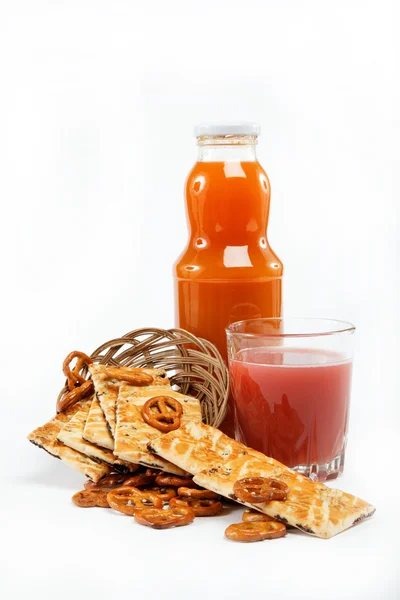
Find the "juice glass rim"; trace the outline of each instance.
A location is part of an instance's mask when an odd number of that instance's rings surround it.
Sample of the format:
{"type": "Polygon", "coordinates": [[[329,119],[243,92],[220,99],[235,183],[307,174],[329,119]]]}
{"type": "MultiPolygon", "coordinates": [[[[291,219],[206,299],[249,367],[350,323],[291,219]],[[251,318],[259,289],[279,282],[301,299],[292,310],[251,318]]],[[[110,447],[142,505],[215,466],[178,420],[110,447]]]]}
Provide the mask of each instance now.
{"type": "Polygon", "coordinates": [[[227,335],[236,335],[251,338],[302,338],[328,336],[340,334],[353,334],[356,330],[355,325],[349,322],[337,319],[314,317],[271,317],[269,318],[256,318],[237,321],[229,325],[225,330],[227,335]],[[309,324],[309,328],[305,327],[303,332],[283,332],[279,331],[275,332],[246,332],[244,329],[251,324],[274,323],[274,322],[285,323],[309,324]],[[311,331],[313,323],[315,330],[316,323],[325,324],[327,325],[319,330],[311,331]],[[330,328],[327,324],[332,324],[330,328]]]}

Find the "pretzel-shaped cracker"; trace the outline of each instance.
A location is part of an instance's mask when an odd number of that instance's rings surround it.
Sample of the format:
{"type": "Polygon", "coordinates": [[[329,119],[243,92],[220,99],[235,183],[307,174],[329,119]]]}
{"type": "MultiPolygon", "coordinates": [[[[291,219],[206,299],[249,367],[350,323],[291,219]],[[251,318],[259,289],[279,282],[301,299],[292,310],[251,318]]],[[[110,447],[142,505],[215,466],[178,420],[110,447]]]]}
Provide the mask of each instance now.
{"type": "Polygon", "coordinates": [[[181,416],[183,411],[182,406],[177,400],[169,396],[158,396],[150,399],[143,405],[142,410],[143,419],[150,425],[155,428],[164,433],[178,429],[181,423],[181,416]]]}
{"type": "Polygon", "coordinates": [[[71,406],[82,399],[91,394],[94,390],[93,382],[90,380],[86,380],[83,384],[67,393],[63,397],[58,400],[56,408],[58,413],[63,412],[71,406]]]}
{"type": "Polygon", "coordinates": [[[80,491],[73,495],[72,500],[76,506],[87,508],[88,507],[94,507],[111,508],[107,500],[107,490],[101,489],[85,489],[80,491]]]}
{"type": "Polygon", "coordinates": [[[220,495],[212,491],[204,489],[199,489],[184,487],[178,487],[178,496],[185,498],[204,499],[220,500],[220,495]]]}
{"type": "Polygon", "coordinates": [[[160,486],[186,487],[197,486],[193,481],[192,477],[184,477],[176,475],[171,475],[162,471],[160,474],[156,476],[155,483],[160,486]]]}
{"type": "Polygon", "coordinates": [[[156,477],[162,472],[159,470],[148,468],[146,468],[145,473],[145,475],[156,477]]]}
{"type": "Polygon", "coordinates": [[[177,495],[176,489],[175,487],[157,486],[153,486],[149,487],[146,487],[146,491],[153,493],[160,497],[163,503],[166,504],[174,497],[177,495]]]}
{"type": "Polygon", "coordinates": [[[234,494],[240,501],[258,504],[273,500],[285,501],[290,490],[288,486],[284,482],[274,478],[254,477],[248,477],[236,481],[233,487],[234,494]]]}
{"type": "Polygon", "coordinates": [[[290,489],[287,484],[280,480],[272,478],[268,478],[267,481],[272,490],[272,500],[281,501],[285,501],[290,491],[290,489]]]}
{"type": "Polygon", "coordinates": [[[135,386],[147,386],[152,384],[154,380],[153,376],[145,372],[141,369],[137,368],[115,367],[110,366],[104,369],[104,373],[107,377],[125,382],[135,386]]]}
{"type": "Polygon", "coordinates": [[[170,499],[169,503],[171,508],[180,507],[182,506],[191,508],[193,511],[196,517],[200,517],[213,516],[217,515],[221,513],[223,509],[222,503],[218,501],[211,499],[184,498],[176,496],[170,499]]]}
{"type": "Polygon", "coordinates": [[[246,477],[235,482],[233,488],[234,493],[238,499],[244,502],[255,503],[261,503],[266,502],[272,499],[272,491],[266,479],[262,477],[246,477]]]}
{"type": "Polygon", "coordinates": [[[155,475],[149,475],[145,474],[141,473],[143,474],[138,474],[130,477],[125,480],[124,485],[124,486],[135,487],[140,487],[153,484],[155,479],[155,475]]]}
{"type": "Polygon", "coordinates": [[[87,366],[93,362],[91,358],[85,354],[79,351],[73,351],[68,354],[63,363],[62,370],[67,379],[67,386],[70,392],[78,385],[82,384],[86,381],[84,377],[80,374],[81,369],[85,364],[87,366]],[[76,363],[73,369],[70,368],[70,364],[75,357],[77,359],[76,363]]]}
{"type": "Polygon", "coordinates": [[[230,525],[225,531],[225,536],[234,541],[245,542],[251,542],[260,541],[282,537],[286,534],[286,528],[284,524],[276,522],[259,522],[244,522],[230,525]]]}
{"type": "Polygon", "coordinates": [[[86,380],[80,373],[80,371],[84,365],[88,365],[92,363],[92,359],[82,352],[74,351],[67,355],[63,363],[63,372],[67,379],[66,389],[70,390],[58,399],[56,407],[57,413],[63,412],[77,402],[95,391],[92,380],[86,380]],[[71,361],[76,357],[77,361],[75,367],[71,370],[70,365],[71,361]]]}
{"type": "Polygon", "coordinates": [[[134,515],[135,520],[140,524],[157,529],[165,529],[173,527],[183,526],[189,524],[194,520],[195,514],[190,508],[181,506],[182,507],[176,507],[166,510],[154,508],[148,508],[137,511],[134,515]]]}
{"type": "Polygon", "coordinates": [[[107,500],[111,508],[129,516],[133,516],[137,510],[152,506],[156,508],[162,508],[162,500],[156,495],[150,492],[142,491],[134,487],[127,487],[123,486],[110,491],[107,495],[107,500]]]}
{"type": "Polygon", "coordinates": [[[85,482],[84,487],[86,490],[101,489],[111,489],[122,485],[126,485],[126,481],[133,478],[131,473],[124,474],[118,473],[113,473],[103,477],[99,481],[95,482],[90,480],[85,482]]]}

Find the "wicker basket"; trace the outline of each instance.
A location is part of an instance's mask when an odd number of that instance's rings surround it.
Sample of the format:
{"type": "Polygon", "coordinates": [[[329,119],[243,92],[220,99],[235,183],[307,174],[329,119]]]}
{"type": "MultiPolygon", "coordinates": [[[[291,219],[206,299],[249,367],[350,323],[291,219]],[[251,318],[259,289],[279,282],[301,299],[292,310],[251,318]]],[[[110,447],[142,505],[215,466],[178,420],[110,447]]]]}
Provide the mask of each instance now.
{"type": "MultiPolygon", "coordinates": [[[[123,336],[104,343],[91,354],[93,362],[106,365],[156,368],[160,367],[165,369],[172,385],[176,386],[181,393],[197,397],[201,403],[203,422],[218,427],[223,420],[226,412],[229,389],[229,377],[227,368],[220,354],[213,344],[203,339],[198,338],[183,329],[172,329],[166,330],[154,328],[147,328],[132,331],[123,336]]],[[[58,402],[68,391],[66,385],[61,391],[58,397],[58,402]]],[[[88,374],[87,367],[83,367],[81,373],[85,378],[88,374]]]]}

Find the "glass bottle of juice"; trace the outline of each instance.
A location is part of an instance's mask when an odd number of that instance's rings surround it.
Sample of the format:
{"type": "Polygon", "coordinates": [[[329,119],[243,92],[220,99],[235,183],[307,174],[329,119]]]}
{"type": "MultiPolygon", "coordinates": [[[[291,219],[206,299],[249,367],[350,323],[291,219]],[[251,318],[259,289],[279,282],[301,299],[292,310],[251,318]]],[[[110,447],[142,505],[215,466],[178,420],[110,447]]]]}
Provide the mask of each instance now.
{"type": "MultiPolygon", "coordinates": [[[[225,328],[233,322],[249,318],[281,316],[281,298],[283,265],[268,243],[267,232],[270,198],[270,184],[266,174],[256,157],[256,147],[260,127],[252,123],[232,124],[201,124],[195,130],[198,148],[197,161],[186,179],[186,204],[189,229],[188,245],[175,264],[175,291],[176,325],[214,343],[226,361],[227,357],[225,328]]],[[[223,428],[230,435],[233,431],[233,414],[229,411],[223,428]]]]}

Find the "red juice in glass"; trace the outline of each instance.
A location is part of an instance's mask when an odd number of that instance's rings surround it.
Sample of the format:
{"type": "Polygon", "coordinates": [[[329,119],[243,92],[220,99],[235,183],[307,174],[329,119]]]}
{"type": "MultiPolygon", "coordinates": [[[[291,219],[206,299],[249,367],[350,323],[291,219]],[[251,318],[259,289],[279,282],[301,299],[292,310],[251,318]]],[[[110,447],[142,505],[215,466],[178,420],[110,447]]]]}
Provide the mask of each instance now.
{"type": "Polygon", "coordinates": [[[343,469],[348,421],[352,366],[351,359],[337,351],[275,345],[275,346],[245,348],[238,351],[230,361],[230,375],[236,415],[236,437],[245,444],[270,456],[290,467],[297,467],[300,472],[321,479],[335,478],[343,469]]]}

